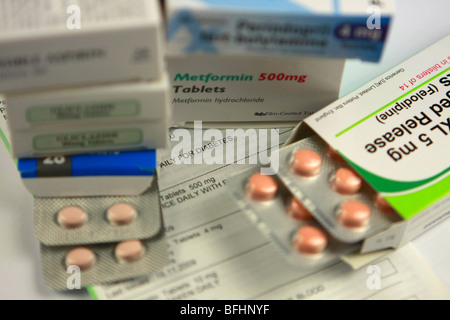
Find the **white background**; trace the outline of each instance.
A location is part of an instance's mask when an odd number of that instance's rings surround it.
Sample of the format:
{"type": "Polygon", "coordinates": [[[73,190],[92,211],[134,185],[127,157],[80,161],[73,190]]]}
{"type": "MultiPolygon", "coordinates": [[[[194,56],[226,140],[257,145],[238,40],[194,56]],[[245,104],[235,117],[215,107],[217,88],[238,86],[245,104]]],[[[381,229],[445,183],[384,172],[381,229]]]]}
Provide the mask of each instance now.
{"type": "MultiPolygon", "coordinates": [[[[65,294],[55,293],[46,288],[42,281],[40,268],[38,243],[34,235],[32,221],[32,197],[22,185],[17,171],[4,146],[0,143],[0,299],[84,299],[89,298],[85,292],[65,294]]],[[[349,61],[346,66],[341,93],[343,95],[353,90],[448,34],[450,30],[450,22],[447,17],[450,10],[450,1],[446,0],[397,0],[397,14],[391,29],[386,48],[381,62],[376,64],[357,61],[349,61]]],[[[450,234],[450,218],[413,242],[450,291],[450,234]]]]}

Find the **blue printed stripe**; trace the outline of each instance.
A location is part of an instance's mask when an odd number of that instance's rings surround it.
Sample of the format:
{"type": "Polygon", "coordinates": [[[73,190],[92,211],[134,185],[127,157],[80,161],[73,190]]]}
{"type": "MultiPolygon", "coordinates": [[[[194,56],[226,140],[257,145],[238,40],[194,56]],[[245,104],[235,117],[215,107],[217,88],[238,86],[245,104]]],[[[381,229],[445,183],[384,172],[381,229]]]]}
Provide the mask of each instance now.
{"type": "Polygon", "coordinates": [[[18,169],[21,174],[22,178],[36,178],[37,176],[37,160],[35,159],[19,159],[18,162],[18,169]]]}
{"type": "Polygon", "coordinates": [[[154,171],[156,167],[156,158],[155,151],[144,151],[140,152],[127,152],[115,154],[105,154],[85,156],[76,156],[72,157],[72,176],[106,176],[110,175],[115,176],[122,176],[126,175],[137,176],[154,175],[154,171]]]}
{"type": "MultiPolygon", "coordinates": [[[[153,150],[146,150],[144,151],[128,152],[82,155],[71,156],[71,172],[73,177],[94,176],[153,176],[157,165],[156,152],[153,150]]],[[[18,163],[18,168],[21,173],[22,178],[38,178],[38,159],[33,159],[20,159],[18,163]]]]}

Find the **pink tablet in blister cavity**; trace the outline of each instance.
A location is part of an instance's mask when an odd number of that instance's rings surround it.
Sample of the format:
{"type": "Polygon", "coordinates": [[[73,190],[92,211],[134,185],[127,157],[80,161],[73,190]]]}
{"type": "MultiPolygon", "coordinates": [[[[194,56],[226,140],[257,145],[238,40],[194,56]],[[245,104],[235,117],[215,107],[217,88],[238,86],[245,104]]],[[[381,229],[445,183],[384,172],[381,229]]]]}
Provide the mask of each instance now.
{"type": "Polygon", "coordinates": [[[110,207],[107,211],[107,218],[109,222],[115,225],[127,225],[131,223],[136,219],[137,215],[136,209],[131,205],[127,203],[117,203],[110,207]]]}
{"type": "Polygon", "coordinates": [[[294,197],[292,197],[287,211],[289,215],[293,218],[297,220],[304,221],[309,221],[313,219],[313,217],[310,212],[299,200],[294,197]]]}
{"type": "Polygon", "coordinates": [[[369,222],[371,214],[371,210],[369,206],[362,202],[355,200],[351,200],[344,202],[341,206],[339,210],[338,217],[339,222],[343,225],[350,228],[362,228],[367,226],[369,222]]]}
{"type": "Polygon", "coordinates": [[[344,195],[352,195],[357,193],[361,191],[362,185],[363,183],[361,177],[352,170],[345,167],[343,167],[336,170],[332,177],[331,184],[335,191],[344,195]]]}
{"type": "Polygon", "coordinates": [[[260,201],[266,201],[270,200],[274,198],[277,192],[278,188],[277,184],[271,176],[263,175],[259,173],[254,173],[250,178],[248,182],[247,189],[249,195],[253,200],[260,201]]]}
{"type": "Polygon", "coordinates": [[[65,228],[70,229],[74,229],[82,227],[87,221],[88,217],[86,211],[81,208],[77,206],[69,206],[60,210],[57,215],[57,221],[59,225],[65,228]]]}
{"type": "Polygon", "coordinates": [[[305,149],[295,152],[291,165],[293,171],[300,176],[309,177],[315,176],[319,174],[322,163],[322,157],[314,151],[305,149]]]}
{"type": "Polygon", "coordinates": [[[66,256],[65,262],[67,267],[70,266],[77,266],[79,267],[81,271],[86,271],[90,269],[94,266],[96,261],[96,257],[93,251],[87,248],[79,247],[81,248],[76,248],[70,251],[66,256]]]}
{"type": "Polygon", "coordinates": [[[327,245],[327,237],[325,233],[317,227],[311,226],[303,226],[298,230],[296,238],[294,244],[295,249],[302,253],[307,254],[318,254],[323,253],[327,245]]]}
{"type": "Polygon", "coordinates": [[[128,262],[133,262],[139,260],[143,255],[145,251],[144,247],[141,241],[137,240],[128,240],[130,241],[125,241],[118,244],[115,249],[115,255],[118,261],[123,263],[128,262]]]}

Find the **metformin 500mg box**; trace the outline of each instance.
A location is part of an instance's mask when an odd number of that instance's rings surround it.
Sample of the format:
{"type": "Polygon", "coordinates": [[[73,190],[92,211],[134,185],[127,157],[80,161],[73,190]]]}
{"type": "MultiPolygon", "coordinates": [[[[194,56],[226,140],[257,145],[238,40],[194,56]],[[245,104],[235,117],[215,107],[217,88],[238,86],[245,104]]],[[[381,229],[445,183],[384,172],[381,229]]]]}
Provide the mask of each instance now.
{"type": "Polygon", "coordinates": [[[213,53],[243,55],[283,55],[352,58],[357,58],[370,61],[376,61],[380,59],[394,12],[393,3],[389,0],[317,0],[313,1],[303,0],[245,0],[237,1],[215,0],[166,0],[166,9],[168,24],[168,52],[172,55],[179,55],[197,53],[213,53]]]}
{"type": "Polygon", "coordinates": [[[381,194],[401,217],[401,221],[393,223],[384,230],[364,240],[362,253],[388,248],[395,248],[402,245],[426,231],[450,216],[450,35],[346,96],[329,105],[308,118],[300,125],[293,140],[306,137],[312,130],[341,155],[377,193],[381,194]]]}
{"type": "Polygon", "coordinates": [[[266,122],[287,121],[298,122],[338,98],[343,70],[345,63],[344,59],[279,57],[212,55],[201,55],[177,56],[168,56],[168,66],[172,89],[172,104],[174,108],[174,122],[191,122],[195,121],[214,122],[266,122]]]}
{"type": "Polygon", "coordinates": [[[152,0],[71,0],[47,1],[1,0],[0,8],[0,93],[37,88],[73,86],[85,84],[132,80],[137,79],[152,79],[160,77],[163,67],[163,49],[164,43],[162,15],[159,2],[152,0]]]}

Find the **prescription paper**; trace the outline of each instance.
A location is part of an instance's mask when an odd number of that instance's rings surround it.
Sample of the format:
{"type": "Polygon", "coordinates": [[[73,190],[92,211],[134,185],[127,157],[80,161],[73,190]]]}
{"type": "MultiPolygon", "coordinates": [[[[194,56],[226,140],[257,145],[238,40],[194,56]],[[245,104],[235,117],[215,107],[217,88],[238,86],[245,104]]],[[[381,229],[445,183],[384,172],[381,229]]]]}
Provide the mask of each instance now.
{"type": "MultiPolygon", "coordinates": [[[[240,299],[244,300],[257,299],[279,300],[286,299],[300,300],[307,299],[450,299],[450,294],[413,246],[408,245],[381,259],[372,266],[353,271],[347,264],[339,263],[318,271],[299,271],[286,262],[271,243],[257,230],[236,205],[226,189],[226,178],[232,173],[250,166],[238,164],[210,165],[172,165],[159,166],[159,176],[160,194],[163,205],[163,212],[172,263],[160,271],[139,279],[107,285],[97,285],[90,288],[91,295],[96,299],[240,299]],[[167,198],[174,199],[174,204],[169,206],[167,198]]],[[[160,164],[170,164],[170,149],[159,153],[160,164]]],[[[280,129],[279,145],[290,135],[290,129],[280,129]]],[[[172,147],[179,142],[172,141],[172,147]]]]}

